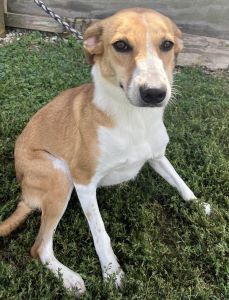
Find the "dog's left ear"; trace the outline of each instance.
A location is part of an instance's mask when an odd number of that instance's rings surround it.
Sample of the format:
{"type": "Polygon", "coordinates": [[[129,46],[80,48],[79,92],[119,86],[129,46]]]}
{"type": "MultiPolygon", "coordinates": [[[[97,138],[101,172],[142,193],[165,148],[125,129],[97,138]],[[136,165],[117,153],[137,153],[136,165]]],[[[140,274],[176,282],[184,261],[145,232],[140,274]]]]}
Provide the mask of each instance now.
{"type": "Polygon", "coordinates": [[[83,44],[86,58],[89,63],[92,64],[94,63],[94,59],[96,55],[101,55],[103,52],[103,47],[102,34],[103,30],[102,23],[103,22],[99,21],[93,24],[88,27],[84,34],[84,40],[83,44]]]}
{"type": "Polygon", "coordinates": [[[175,49],[175,54],[176,56],[182,51],[183,47],[182,33],[180,29],[179,29],[175,23],[172,24],[173,26],[175,41],[175,46],[174,51],[175,49]]]}

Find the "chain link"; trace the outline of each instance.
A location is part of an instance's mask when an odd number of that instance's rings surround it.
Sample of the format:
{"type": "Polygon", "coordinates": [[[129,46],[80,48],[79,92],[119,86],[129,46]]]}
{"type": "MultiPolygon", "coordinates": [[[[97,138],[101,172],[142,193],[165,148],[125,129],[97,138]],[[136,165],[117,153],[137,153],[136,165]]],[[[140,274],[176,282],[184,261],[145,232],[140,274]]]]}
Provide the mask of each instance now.
{"type": "Polygon", "coordinates": [[[63,26],[75,36],[77,40],[83,41],[83,37],[81,33],[73,28],[58,15],[53,12],[50,8],[45,5],[43,1],[39,0],[34,0],[35,3],[44,10],[47,14],[53,18],[59,23],[63,26]]]}

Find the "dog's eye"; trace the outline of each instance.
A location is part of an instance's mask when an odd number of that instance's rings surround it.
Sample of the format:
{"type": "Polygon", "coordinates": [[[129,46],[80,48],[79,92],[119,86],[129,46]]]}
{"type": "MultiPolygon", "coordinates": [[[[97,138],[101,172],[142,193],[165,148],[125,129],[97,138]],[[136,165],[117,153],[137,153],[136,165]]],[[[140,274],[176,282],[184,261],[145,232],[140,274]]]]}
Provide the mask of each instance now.
{"type": "Polygon", "coordinates": [[[129,44],[122,40],[118,40],[120,41],[117,41],[114,43],[113,44],[114,49],[119,52],[128,52],[132,50],[132,48],[129,44]]]}
{"type": "Polygon", "coordinates": [[[166,52],[167,51],[171,50],[173,48],[174,44],[172,41],[164,40],[166,41],[163,41],[160,47],[161,50],[166,52]]]}

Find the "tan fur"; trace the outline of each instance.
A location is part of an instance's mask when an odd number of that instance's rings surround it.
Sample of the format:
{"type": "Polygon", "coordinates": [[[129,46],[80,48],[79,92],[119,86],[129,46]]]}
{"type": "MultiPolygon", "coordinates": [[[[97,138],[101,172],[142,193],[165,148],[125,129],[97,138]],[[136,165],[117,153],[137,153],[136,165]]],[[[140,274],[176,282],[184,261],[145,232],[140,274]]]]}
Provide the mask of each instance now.
{"type": "Polygon", "coordinates": [[[40,170],[37,169],[34,173],[35,177],[37,172],[38,176],[42,176],[42,179],[34,178],[34,180],[27,180],[25,188],[27,195],[26,199],[30,199],[27,197],[35,197],[39,203],[37,203],[40,207],[42,211],[41,224],[39,232],[34,245],[31,250],[31,255],[34,257],[39,257],[39,253],[42,249],[44,243],[52,236],[57,224],[61,217],[64,211],[64,208],[67,204],[68,199],[67,197],[68,193],[72,190],[71,184],[66,176],[61,172],[53,169],[49,160],[46,156],[41,154],[42,163],[43,164],[39,166],[42,167],[42,175],[40,170]],[[44,182],[47,184],[44,187],[44,182]]]}
{"type": "Polygon", "coordinates": [[[14,212],[5,222],[0,225],[0,236],[6,236],[9,234],[19,226],[27,217],[32,211],[33,210],[22,201],[18,204],[17,208],[14,212]]]}
{"type": "Polygon", "coordinates": [[[94,88],[92,84],[86,84],[76,88],[70,89],[62,93],[52,101],[35,114],[17,140],[15,148],[15,163],[17,179],[21,185],[22,191],[22,201],[14,214],[0,225],[0,236],[4,236],[8,234],[20,224],[33,209],[39,208],[42,212],[42,219],[40,232],[32,252],[35,257],[39,243],[46,231],[49,232],[48,226],[52,226],[52,219],[49,225],[49,218],[54,218],[54,223],[60,218],[60,214],[65,203],[68,192],[72,185],[68,177],[58,170],[54,169],[51,161],[49,155],[60,157],[66,161],[69,166],[72,175],[75,181],[81,184],[87,184],[94,174],[98,155],[97,138],[97,129],[100,125],[109,127],[113,126],[112,120],[95,106],[92,102],[94,88]]]}
{"type": "Polygon", "coordinates": [[[112,126],[112,122],[110,118],[101,111],[92,103],[93,91],[93,84],[87,84],[76,88],[70,89],[62,93],[51,102],[36,113],[17,140],[15,150],[15,161],[17,177],[20,182],[25,180],[27,169],[30,177],[33,169],[31,166],[31,160],[36,159],[39,166],[40,153],[50,153],[54,156],[64,159],[68,164],[71,172],[76,182],[83,184],[87,184],[94,175],[98,153],[97,144],[97,128],[99,125],[108,126],[112,126]]]}

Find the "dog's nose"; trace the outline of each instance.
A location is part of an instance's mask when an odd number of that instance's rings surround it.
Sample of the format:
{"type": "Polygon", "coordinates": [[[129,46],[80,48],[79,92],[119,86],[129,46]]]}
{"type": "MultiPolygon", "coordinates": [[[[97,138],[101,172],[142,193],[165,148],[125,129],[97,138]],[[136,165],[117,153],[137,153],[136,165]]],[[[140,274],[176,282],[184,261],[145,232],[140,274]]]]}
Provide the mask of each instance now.
{"type": "Polygon", "coordinates": [[[164,88],[159,88],[161,89],[155,88],[148,88],[145,86],[141,86],[140,89],[140,94],[143,101],[148,104],[157,104],[161,102],[165,99],[166,95],[166,89],[164,88]]]}

